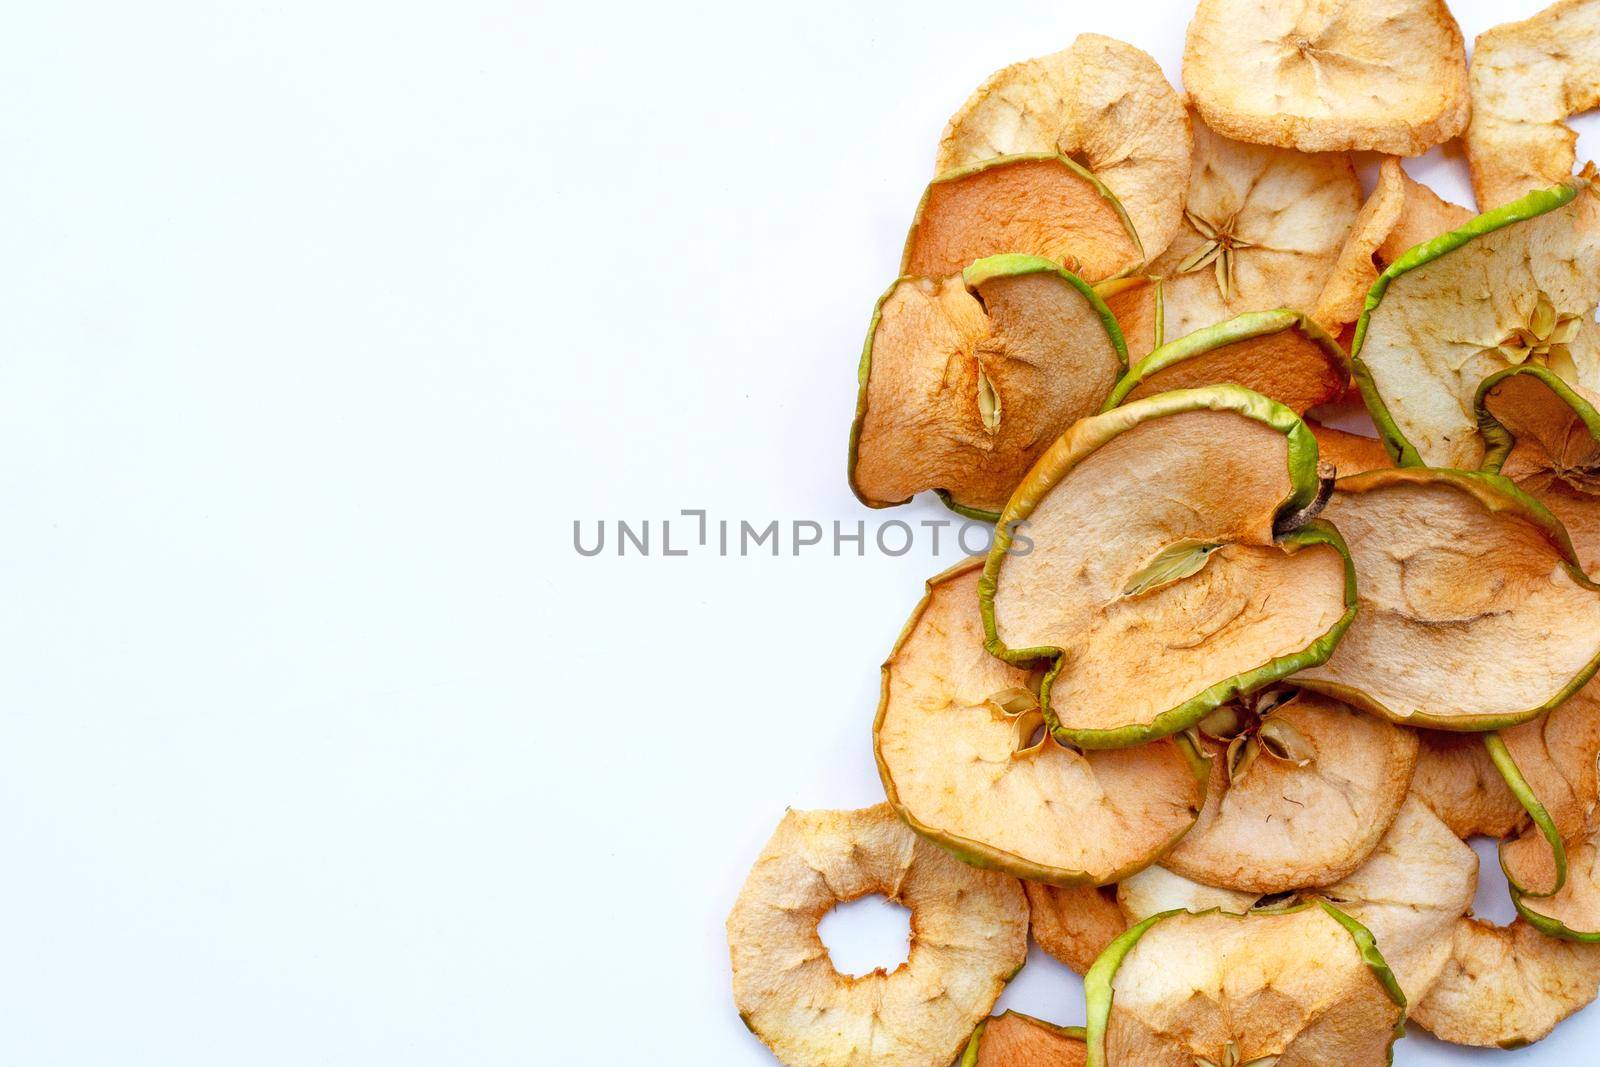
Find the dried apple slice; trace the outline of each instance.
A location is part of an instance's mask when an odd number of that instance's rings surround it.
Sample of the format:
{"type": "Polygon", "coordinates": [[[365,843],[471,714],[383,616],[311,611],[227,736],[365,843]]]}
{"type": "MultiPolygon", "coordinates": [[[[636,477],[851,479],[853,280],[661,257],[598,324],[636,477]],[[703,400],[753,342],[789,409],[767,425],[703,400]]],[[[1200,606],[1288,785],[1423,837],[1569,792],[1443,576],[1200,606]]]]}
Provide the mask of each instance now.
{"type": "Polygon", "coordinates": [[[1125,207],[1149,257],[1161,254],[1177,230],[1191,163],[1192,139],[1185,107],[1152,57],[1130,44],[1096,34],[1082,34],[1063,51],[1002,68],[983,83],[949,121],[939,147],[937,169],[942,172],[979,163],[992,157],[1028,153],[1055,153],[1078,160],[1106,185],[1125,207]]]}
{"type": "Polygon", "coordinates": [[[1315,439],[1289,408],[1235,385],[1214,385],[1135,401],[1075,424],[1042,456],[1003,510],[980,588],[989,650],[1013,663],[1055,660],[1043,687],[1043,709],[1058,740],[1085,748],[1123,748],[1181,731],[1226,701],[1326,659],[1353,615],[1355,590],[1338,532],[1307,517],[1319,497],[1315,439]],[[1026,522],[1029,552],[1012,552],[1017,524],[1026,522]]]}
{"type": "Polygon", "coordinates": [[[1004,254],[978,261],[958,275],[942,279],[903,278],[879,301],[861,360],[857,409],[850,442],[850,482],[858,498],[870,506],[892,506],[927,488],[940,490],[949,503],[968,512],[998,509],[1047,445],[1076,420],[1097,410],[1126,365],[1126,351],[1111,312],[1087,284],[1045,258],[1004,254]]]}
{"type": "Polygon", "coordinates": [[[1444,1041],[1480,1047],[1519,1048],[1544,1038],[1562,1020],[1595,999],[1600,980],[1600,945],[1578,944],[1546,936],[1521,919],[1503,927],[1465,916],[1454,927],[1451,957],[1438,981],[1412,1012],[1412,1019],[1444,1041]]]}
{"type": "Polygon", "coordinates": [[[1328,661],[1304,672],[1295,682],[1403,724],[1461,731],[1493,730],[1540,717],[1579,689],[1600,665],[1600,590],[1580,570],[1565,531],[1548,511],[1499,475],[1401,467],[1339,479],[1323,514],[1345,537],[1355,563],[1361,611],[1328,661]]]}
{"type": "MultiPolygon", "coordinates": [[[[1375,850],[1347,877],[1323,888],[1297,888],[1288,899],[1326,899],[1369,929],[1411,1003],[1424,996],[1441,974],[1450,956],[1452,926],[1470,908],[1476,888],[1478,858],[1417,796],[1409,795],[1375,850]]],[[[1178,909],[1199,912],[1215,908],[1233,914],[1246,914],[1271,897],[1208,886],[1156,866],[1129,878],[1119,886],[1119,900],[1128,918],[1135,923],[1160,912],[1178,909]]]]}
{"type": "Polygon", "coordinates": [[[1366,150],[1414,156],[1459,135],[1467,123],[1469,104],[1465,50],[1461,33],[1443,0],[1351,0],[1263,5],[1255,0],[1200,0],[1187,32],[1182,80],[1209,126],[1232,138],[1304,151],[1366,150]]]}
{"type": "Polygon", "coordinates": [[[1281,911],[1259,911],[1247,915],[1170,913],[1143,920],[1115,942],[1086,976],[1088,1064],[1092,1067],[1194,1067],[1198,1064],[1267,1067],[1272,1065],[1379,1064],[1387,1062],[1395,1039],[1402,1035],[1406,1000],[1368,931],[1332,906],[1321,902],[1281,911]]]}
{"type": "Polygon", "coordinates": [[[1320,461],[1333,468],[1337,476],[1341,477],[1394,466],[1393,462],[1381,442],[1376,439],[1325,426],[1308,420],[1307,424],[1318,442],[1320,461]]]}
{"type": "Polygon", "coordinates": [[[1180,910],[1198,913],[1214,910],[1242,916],[1254,909],[1261,900],[1263,894],[1222,888],[1205,884],[1180,875],[1160,865],[1154,865],[1124,880],[1117,887],[1118,902],[1127,921],[1137,923],[1156,915],[1180,910]]]}
{"type": "Polygon", "coordinates": [[[1546,368],[1523,366],[1502,371],[1485,380],[1478,396],[1479,421],[1488,449],[1484,469],[1499,471],[1553,512],[1568,531],[1580,563],[1588,574],[1600,577],[1600,414],[1596,408],[1600,398],[1568,383],[1546,368]]]}
{"type": "Polygon", "coordinates": [[[1563,121],[1570,116],[1600,105],[1600,4],[1592,0],[1564,0],[1523,21],[1498,25],[1477,37],[1470,70],[1471,118],[1465,141],[1477,202],[1485,210],[1505,204],[1534,189],[1565,181],[1573,171],[1577,133],[1563,121]]]}
{"type": "Polygon", "coordinates": [[[1381,164],[1375,188],[1363,206],[1314,305],[1313,318],[1332,333],[1358,321],[1368,293],[1378,276],[1380,269],[1417,244],[1465,225],[1473,216],[1467,209],[1440,199],[1433,191],[1409,178],[1395,157],[1386,157],[1381,164]]]}
{"type": "Polygon", "coordinates": [[[782,1062],[797,1067],[917,1067],[953,1061],[1026,958],[1028,911],[1020,883],[1006,875],[974,869],[912,833],[886,804],[855,811],[788,811],[755,863],[727,921],[735,998],[742,1019],[782,1062]],[[894,971],[847,977],[836,971],[816,930],[819,922],[836,903],[879,893],[910,908],[912,934],[908,960],[894,971]]]}
{"type": "Polygon", "coordinates": [[[1112,390],[1105,403],[1106,409],[1165,391],[1229,382],[1254,390],[1302,414],[1310,408],[1339,398],[1350,378],[1350,361],[1336,341],[1303,314],[1289,309],[1245,313],[1163,345],[1132,365],[1112,390]]]}
{"type": "Polygon", "coordinates": [[[1208,796],[1195,826],[1161,862],[1180,875],[1229,889],[1269,894],[1338,881],[1363,863],[1395,820],[1406,794],[1418,753],[1413,732],[1359,713],[1339,701],[1279,685],[1238,698],[1202,719],[1197,729],[1211,762],[1208,796]]]}
{"type": "Polygon", "coordinates": [[[975,558],[935,577],[883,668],[882,698],[874,728],[875,755],[889,801],[912,828],[971,863],[998,868],[1030,880],[1063,885],[1106,884],[1153,862],[1192,826],[1204,797],[1205,764],[1182,740],[1111,752],[1082,752],[1061,746],[1046,730],[1037,699],[1028,686],[1029,672],[986,654],[977,589],[983,561],[975,558]]]}
{"type": "Polygon", "coordinates": [[[1079,1027],[1063,1027],[1011,1011],[980,1023],[967,1047],[958,1067],[1083,1067],[1087,1055],[1083,1029],[1079,1027]]]}
{"type": "Polygon", "coordinates": [[[1081,886],[1063,887],[1024,881],[1024,887],[1030,906],[1030,927],[1034,939],[1042,949],[1080,975],[1085,973],[1104,949],[1126,930],[1128,924],[1118,901],[1118,886],[1081,886]]]}
{"type": "Polygon", "coordinates": [[[1506,785],[1478,735],[1424,729],[1415,731],[1419,742],[1419,757],[1410,788],[1460,839],[1477,836],[1500,838],[1510,833],[1524,818],[1524,809],[1506,785]]]}
{"type": "Polygon", "coordinates": [[[1281,308],[1312,309],[1362,204],[1361,185],[1348,156],[1340,153],[1307,154],[1228,140],[1193,118],[1195,152],[1183,222],[1169,247],[1148,270],[1164,278],[1163,306],[1166,337],[1177,338],[1247,311],[1281,308]]]}
{"type": "Polygon", "coordinates": [[[906,241],[900,274],[936,278],[956,274],[975,261],[995,254],[1018,253],[1041,256],[1068,268],[1092,283],[1135,270],[1145,260],[1140,241],[1119,201],[1099,180],[1074,161],[1054,154],[1024,154],[1000,157],[941,174],[930,183],[920,203],[906,241]]]}
{"type": "Polygon", "coordinates": [[[1600,195],[1586,175],[1530,195],[1472,220],[1468,225],[1409,250],[1385,269],[1370,292],[1352,344],[1356,379],[1381,436],[1401,464],[1476,469],[1486,456],[1474,402],[1482,381],[1508,366],[1545,365],[1564,380],[1591,389],[1600,384],[1600,332],[1592,318],[1600,293],[1600,195]]]}

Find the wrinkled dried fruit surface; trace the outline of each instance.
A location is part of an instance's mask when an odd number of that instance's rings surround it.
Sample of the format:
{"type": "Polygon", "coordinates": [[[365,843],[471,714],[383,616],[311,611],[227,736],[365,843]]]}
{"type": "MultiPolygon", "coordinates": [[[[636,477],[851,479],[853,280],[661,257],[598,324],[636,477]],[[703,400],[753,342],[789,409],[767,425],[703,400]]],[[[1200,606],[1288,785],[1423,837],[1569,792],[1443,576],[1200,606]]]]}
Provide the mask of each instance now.
{"type": "Polygon", "coordinates": [[[727,921],[735,999],[742,1018],[784,1063],[797,1067],[885,1067],[919,1067],[953,1060],[1026,957],[1028,911],[1021,887],[1015,878],[970,867],[910,831],[886,804],[856,811],[788,811],[753,867],[727,921]],[[850,977],[836,971],[817,932],[818,923],[836,903],[878,893],[911,909],[912,938],[908,960],[892,972],[850,977]]]}
{"type": "Polygon", "coordinates": [[[938,280],[913,278],[900,279],[880,303],[864,353],[851,467],[851,484],[862,501],[878,506],[900,503],[923,490],[942,489],[960,506],[993,510],[1001,506],[1044,448],[1077,419],[1098,409],[1125,367],[1120,333],[1106,322],[1109,311],[1082,282],[1041,259],[1003,255],[981,261],[962,274],[938,280]]]}
{"type": "Polygon", "coordinates": [[[1477,218],[1448,237],[1413,250],[1388,266],[1380,280],[1381,300],[1360,320],[1354,346],[1358,380],[1375,421],[1405,463],[1475,470],[1485,458],[1485,445],[1478,426],[1476,398],[1481,382],[1512,366],[1543,366],[1567,381],[1591,389],[1600,386],[1600,339],[1592,316],[1600,296],[1600,195],[1586,177],[1477,218]]]}
{"type": "Polygon", "coordinates": [[[1323,514],[1345,537],[1355,563],[1361,611],[1328,662],[1308,670],[1296,681],[1402,723],[1454,730],[1495,729],[1538,717],[1588,679],[1600,654],[1600,592],[1584,580],[1549,517],[1502,479],[1418,468],[1375,471],[1340,480],[1323,514]]]}
{"type": "Polygon", "coordinates": [[[1265,755],[1254,759],[1247,774],[1230,781],[1225,745],[1208,737],[1204,742],[1212,763],[1207,800],[1196,825],[1162,861],[1163,865],[1188,878],[1235,890],[1269,893],[1325,884],[1347,876],[1363,863],[1392,824],[1406,795],[1418,751],[1413,732],[1359,713],[1336,700],[1303,693],[1265,717],[1266,728],[1275,723],[1290,726],[1308,747],[1305,765],[1265,755]]]}
{"type": "Polygon", "coordinates": [[[907,238],[900,273],[907,276],[938,278],[956,274],[980,258],[1007,253],[1036,255],[1064,266],[1092,283],[1136,269],[1145,259],[1140,243],[1119,203],[1097,179],[1065,157],[1023,155],[999,158],[940,175],[927,188],[907,238]]]}
{"type": "Polygon", "coordinates": [[[1007,506],[980,590],[989,616],[990,650],[1021,662],[1059,650],[1060,668],[1045,692],[1046,712],[1061,738],[1094,748],[1124,747],[1181,730],[1242,689],[1256,688],[1324,656],[1348,620],[1345,558],[1330,530],[1317,524],[1275,536],[1275,522],[1302,509],[1317,496],[1314,439],[1288,409],[1237,386],[1222,385],[1168,393],[1125,405],[1077,423],[1043,456],[1007,506]],[[1026,519],[1029,553],[1012,555],[1005,530],[1026,519]],[[1180,567],[1183,551],[1195,558],[1180,567]]]}
{"type": "Polygon", "coordinates": [[[1115,945],[1085,979],[1089,1002],[1089,1064],[1111,1067],[1195,1067],[1196,1063],[1243,1064],[1261,1061],[1281,1067],[1385,1063],[1404,1012],[1402,1000],[1365,931],[1349,929],[1324,907],[1313,904],[1288,912],[1234,916],[1218,913],[1170,915],[1125,935],[1134,940],[1118,964],[1115,945]]]}
{"type": "Polygon", "coordinates": [[[1108,407],[1167,391],[1224,383],[1238,384],[1277,401],[1301,415],[1310,408],[1340,398],[1350,379],[1350,360],[1332,337],[1300,312],[1281,310],[1247,313],[1170,342],[1132,365],[1108,398],[1108,407]]]}
{"type": "Polygon", "coordinates": [[[1023,882],[1031,911],[1031,933],[1041,948],[1079,974],[1085,973],[1095,960],[1114,939],[1125,931],[1128,924],[1118,901],[1118,889],[1112,886],[1098,887],[1091,886],[1061,887],[1035,882],[1023,882]]]}
{"type": "Polygon", "coordinates": [[[962,856],[1027,878],[1063,884],[1107,883],[1153,862],[1193,825],[1205,789],[1189,756],[1172,740],[1128,750],[1086,753],[1065,748],[1049,735],[1027,672],[986,653],[977,586],[983,561],[972,559],[936,578],[884,668],[883,698],[874,732],[876,756],[890,800],[913,827],[962,856]]]}
{"type": "Polygon", "coordinates": [[[1262,894],[1221,888],[1205,884],[1180,875],[1159,864],[1121,881],[1117,889],[1118,903],[1128,921],[1136,923],[1168,911],[1181,910],[1199,913],[1215,909],[1232,915],[1245,915],[1260,902],[1262,894]]]}
{"type": "Polygon", "coordinates": [[[1146,275],[1137,275],[1101,283],[1095,288],[1112,313],[1123,335],[1130,362],[1142,359],[1163,343],[1164,337],[1162,302],[1164,284],[1160,279],[1146,275]]]}
{"type": "Polygon", "coordinates": [[[1463,917],[1455,926],[1450,961],[1426,998],[1412,1008],[1411,1017],[1440,1039],[1464,1045],[1512,1048],[1532,1043],[1548,1035],[1558,1023],[1594,999],[1600,982],[1600,945],[1579,944],[1547,937],[1521,919],[1504,928],[1476,919],[1463,917]]]}
{"type": "Polygon", "coordinates": [[[1382,161],[1374,190],[1363,205],[1313,308],[1313,318],[1329,331],[1336,331],[1359,320],[1368,293],[1382,268],[1415,245],[1465,225],[1472,217],[1471,211],[1445,201],[1406,175],[1397,158],[1389,157],[1382,161]]]}
{"type": "Polygon", "coordinates": [[[1412,791],[1461,839],[1475,836],[1504,837],[1522,821],[1525,812],[1488,756],[1480,736],[1424,729],[1416,731],[1419,741],[1419,757],[1412,781],[1412,791]]]}
{"type": "Polygon", "coordinates": [[[1363,203],[1361,185],[1348,156],[1341,153],[1304,154],[1283,149],[1242,143],[1217,135],[1196,119],[1193,123],[1195,151],[1183,221],[1167,251],[1156,259],[1148,271],[1165,279],[1163,300],[1165,337],[1178,338],[1244,312],[1282,308],[1311,311],[1363,203]]]}
{"type": "Polygon", "coordinates": [[[987,1021],[975,1035],[959,1067],[1083,1067],[1087,1055],[1082,1029],[1062,1027],[1013,1012],[1008,1012],[987,1021]]]}
{"type": "Polygon", "coordinates": [[[1465,140],[1478,206],[1485,211],[1516,199],[1531,190],[1566,180],[1573,170],[1577,134],[1565,122],[1567,117],[1600,105],[1600,4],[1592,0],[1563,0],[1522,21],[1497,26],[1476,38],[1470,74],[1472,116],[1465,140]]]}
{"type": "Polygon", "coordinates": [[[1082,34],[1063,51],[1002,68],[983,83],[949,121],[939,147],[937,168],[941,173],[999,156],[1032,153],[1056,153],[1080,161],[1122,202],[1148,256],[1158,256],[1172,239],[1182,211],[1182,192],[1188,182],[1192,141],[1185,107],[1152,57],[1134,46],[1096,34],[1082,34]]]}
{"type": "Polygon", "coordinates": [[[1188,30],[1182,80],[1211,128],[1237,139],[1306,151],[1367,150],[1414,156],[1458,135],[1466,124],[1469,108],[1465,54],[1461,33],[1443,0],[1291,0],[1267,5],[1251,0],[1201,0],[1188,30]]]}

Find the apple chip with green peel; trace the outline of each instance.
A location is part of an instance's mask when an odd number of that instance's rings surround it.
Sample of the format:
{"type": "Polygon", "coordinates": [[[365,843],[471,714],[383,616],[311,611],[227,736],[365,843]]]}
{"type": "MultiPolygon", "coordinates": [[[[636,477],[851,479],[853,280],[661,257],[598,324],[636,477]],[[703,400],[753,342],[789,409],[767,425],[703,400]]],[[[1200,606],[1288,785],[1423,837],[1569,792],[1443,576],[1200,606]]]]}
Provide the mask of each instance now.
{"type": "Polygon", "coordinates": [[[1489,449],[1484,468],[1502,473],[1555,514],[1569,533],[1580,564],[1592,576],[1600,576],[1600,411],[1600,397],[1564,381],[1547,368],[1523,366],[1502,371],[1485,380],[1478,396],[1479,422],[1489,449]]]}
{"type": "Polygon", "coordinates": [[[1225,384],[1161,394],[1079,421],[1045,452],[1004,508],[980,586],[988,650],[1015,664],[1054,659],[1042,691],[1043,710],[1058,740],[1085,748],[1123,748],[1182,731],[1222,704],[1327,658],[1355,612],[1353,573],[1336,529],[1308,519],[1319,499],[1315,438],[1290,409],[1243,387],[1225,384]],[[1030,551],[1012,552],[1013,531],[1025,521],[1030,551]]]}
{"type": "Polygon", "coordinates": [[[1140,241],[1118,200],[1099,180],[1074,161],[1054,154],[1026,154],[1000,157],[941,174],[930,183],[920,203],[906,241],[900,274],[935,279],[958,273],[976,260],[1003,253],[1034,254],[1066,267],[1092,283],[1134,271],[1146,260],[1140,241]]]}
{"type": "Polygon", "coordinates": [[[874,728],[875,755],[889,801],[912,828],[971,863],[997,868],[1030,880],[1062,885],[1106,884],[1152,863],[1192,826],[1204,797],[1204,764],[1185,742],[1171,741],[1111,752],[1082,752],[1059,744],[1046,730],[1037,698],[1028,687],[1029,672],[987,654],[977,592],[982,560],[965,561],[934,579],[883,668],[883,694],[874,728]]]}
{"type": "Polygon", "coordinates": [[[1362,187],[1348,156],[1338,153],[1308,154],[1228,140],[1193,119],[1195,153],[1183,221],[1169,248],[1148,269],[1164,279],[1163,306],[1166,337],[1177,338],[1244,312],[1285,307],[1309,311],[1313,306],[1362,205],[1362,187]]]}
{"type": "Polygon", "coordinates": [[[1307,424],[1318,442],[1320,461],[1333,468],[1337,476],[1341,477],[1394,466],[1393,462],[1381,442],[1376,439],[1325,426],[1308,420],[1307,424]]]}
{"type": "Polygon", "coordinates": [[[1358,922],[1320,901],[1286,910],[1258,911],[1241,917],[1220,912],[1159,914],[1133,927],[1108,949],[1086,977],[1088,1064],[1092,1067],[1319,1067],[1332,1064],[1378,1064],[1387,1062],[1395,1039],[1402,1035],[1406,1001],[1370,935],[1358,922]]]}
{"type": "Polygon", "coordinates": [[[1034,939],[1042,949],[1080,975],[1085,973],[1106,947],[1126,930],[1128,924],[1118,901],[1118,888],[1114,886],[1080,886],[1064,887],[1025,881],[1024,886],[1030,907],[1030,927],[1034,939]]]}
{"type": "Polygon", "coordinates": [[[1368,150],[1412,157],[1457,136],[1467,124],[1469,104],[1465,50],[1461,32],[1443,0],[1295,0],[1267,5],[1254,0],[1200,0],[1188,29],[1182,76],[1196,106],[1212,128],[1237,139],[1305,151],[1368,150]]]}
{"type": "Polygon", "coordinates": [[[1396,157],[1386,157],[1380,166],[1376,187],[1363,205],[1314,306],[1312,317],[1332,333],[1356,322],[1363,311],[1365,300],[1381,269],[1415,245],[1465,225],[1472,217],[1472,211],[1445,201],[1407,175],[1396,157]]]}
{"type": "Polygon", "coordinates": [[[1600,4],[1593,0],[1562,0],[1523,21],[1498,25],[1477,37],[1470,70],[1471,120],[1464,139],[1477,201],[1484,210],[1507,203],[1534,189],[1564,181],[1571,175],[1576,158],[1577,133],[1563,120],[1600,105],[1600,4]]]}
{"type": "Polygon", "coordinates": [[[939,145],[937,168],[941,173],[996,157],[1028,153],[1055,153],[1080,161],[1121,201],[1149,257],[1161,254],[1179,225],[1191,163],[1192,139],[1185,106],[1151,55],[1129,44],[1096,34],[1083,34],[1060,52],[1008,66],[989,77],[950,119],[939,145]]]}
{"type": "Polygon", "coordinates": [[[861,360],[857,409],[850,442],[850,483],[859,499],[876,508],[900,504],[922,490],[941,489],[950,503],[969,510],[998,510],[1046,446],[1076,420],[1097,410],[1126,365],[1126,351],[1111,312],[1087,284],[1045,258],[1003,254],[978,261],[959,274],[945,279],[902,278],[888,291],[876,309],[861,360]]]}
{"type": "Polygon", "coordinates": [[[1112,390],[1105,403],[1105,409],[1162,392],[1221,383],[1240,385],[1280,402],[1298,414],[1341,397],[1350,378],[1350,361],[1336,341],[1302,313],[1287,309],[1245,313],[1163,345],[1132,365],[1112,390]]]}
{"type": "Polygon", "coordinates": [[[1266,896],[1205,885],[1157,865],[1129,878],[1119,885],[1119,900],[1129,921],[1137,922],[1162,912],[1180,909],[1198,913],[1212,909],[1242,916],[1274,899],[1325,899],[1361,923],[1372,933],[1404,992],[1413,1003],[1429,990],[1449,960],[1453,924],[1470,909],[1476,887],[1478,858],[1417,796],[1409,795],[1378,845],[1354,872],[1323,889],[1311,886],[1266,896]]]}
{"type": "Polygon", "coordinates": [[[1600,330],[1592,319],[1600,294],[1600,197],[1587,172],[1578,179],[1536,192],[1472,220],[1463,227],[1411,249],[1386,268],[1370,292],[1353,341],[1355,375],[1368,408],[1390,450],[1403,465],[1476,469],[1486,457],[1475,402],[1481,383],[1497,372],[1512,366],[1544,366],[1566,381],[1594,390],[1600,383],[1600,330]]]}
{"type": "Polygon", "coordinates": [[[1600,687],[1592,682],[1541,719],[1490,736],[1489,749],[1511,789],[1530,812],[1517,834],[1501,841],[1500,860],[1515,897],[1548,897],[1558,892],[1569,879],[1569,857],[1600,825],[1600,781],[1596,764],[1600,756],[1600,687]]]}
{"type": "Polygon", "coordinates": [[[1083,1029],[1079,1027],[1064,1027],[1012,1011],[1008,1011],[979,1024],[957,1067],[1083,1067],[1087,1055],[1083,1029]]]}
{"type": "Polygon", "coordinates": [[[1224,888],[1271,894],[1336,881],[1360,867],[1387,831],[1405,799],[1418,751],[1413,732],[1359,713],[1339,701],[1278,685],[1220,706],[1196,727],[1211,761],[1208,796],[1195,827],[1161,862],[1180,875],[1224,888]]]}
{"type": "Polygon", "coordinates": [[[1600,982],[1600,945],[1581,944],[1548,937],[1520,918],[1504,927],[1466,916],[1455,923],[1450,961],[1426,997],[1412,1008],[1412,1019],[1444,1041],[1480,1047],[1520,1048],[1546,1037],[1558,1023],[1595,999],[1600,982]]]}
{"type": "Polygon", "coordinates": [[[1416,731],[1419,743],[1419,759],[1412,779],[1411,790],[1461,839],[1477,836],[1501,838],[1512,832],[1524,818],[1525,810],[1506,785],[1478,735],[1421,729],[1416,731]]]}
{"type": "Polygon", "coordinates": [[[886,804],[855,811],[789,811],[755,863],[727,921],[735,1000],[746,1024],[786,1064],[798,1067],[919,1067],[952,1062],[1026,958],[1028,911],[1021,885],[1012,877],[967,866],[911,832],[886,804]],[[912,934],[908,960],[893,971],[850,977],[836,971],[816,927],[837,903],[878,893],[910,909],[912,934]]]}
{"type": "Polygon", "coordinates": [[[1561,703],[1587,681],[1600,663],[1600,589],[1582,574],[1565,531],[1549,512],[1505,479],[1495,475],[1423,468],[1396,468],[1339,479],[1322,515],[1344,535],[1355,564],[1361,611],[1327,662],[1304,671],[1295,682],[1402,724],[1461,731],[1490,731],[1534,719],[1561,703]]]}

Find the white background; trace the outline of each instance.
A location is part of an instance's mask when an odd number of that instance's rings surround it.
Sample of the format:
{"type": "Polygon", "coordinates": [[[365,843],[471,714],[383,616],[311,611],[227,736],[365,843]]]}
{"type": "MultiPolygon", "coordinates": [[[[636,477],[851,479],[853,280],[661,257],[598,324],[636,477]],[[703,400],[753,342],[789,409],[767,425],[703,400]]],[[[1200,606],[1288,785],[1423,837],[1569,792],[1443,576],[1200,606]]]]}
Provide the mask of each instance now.
{"type": "MultiPolygon", "coordinates": [[[[873,299],[889,282],[944,119],[990,70],[1097,30],[1140,43],[1175,77],[1189,0],[985,5],[808,0],[802,4],[179,3],[11,4],[0,39],[0,509],[0,1062],[9,1065],[769,1064],[731,1006],[722,922],[746,871],[785,807],[852,807],[882,798],[868,743],[879,664],[936,562],[924,537],[908,556],[661,557],[659,521],[689,507],[734,521],[942,519],[937,504],[867,514],[842,478],[857,356],[873,299]],[[577,556],[571,527],[622,518],[656,524],[651,557],[577,556]]],[[[1600,1037],[1593,1011],[1529,1052],[1455,1053],[1420,1035],[1400,1044],[1399,1064],[1569,1064],[1600,1037]]],[[[1002,1002],[1066,1023],[1083,1020],[1077,980],[1038,953],[1002,1002]]],[[[1460,156],[1436,156],[1411,168],[1457,200],[1466,197],[1460,156]]],[[[1538,3],[1457,4],[1468,36],[1538,3]]]]}

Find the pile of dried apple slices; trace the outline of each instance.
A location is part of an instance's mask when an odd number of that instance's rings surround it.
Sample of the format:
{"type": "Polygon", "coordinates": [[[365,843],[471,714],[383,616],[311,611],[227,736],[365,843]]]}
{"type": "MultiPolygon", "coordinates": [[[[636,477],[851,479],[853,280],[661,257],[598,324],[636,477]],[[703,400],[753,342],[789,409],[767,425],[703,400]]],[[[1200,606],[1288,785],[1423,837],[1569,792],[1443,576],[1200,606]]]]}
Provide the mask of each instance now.
{"type": "Polygon", "coordinates": [[[1542,1038],[1600,991],[1600,656],[1600,175],[1577,161],[1568,115],[1600,104],[1600,0],[1569,0],[1480,36],[1469,67],[1461,31],[1442,0],[1199,0],[1183,57],[1184,96],[1138,47],[1094,34],[992,74],[948,121],[894,281],[875,305],[860,363],[847,481],[862,504],[890,508],[930,490],[959,513],[995,525],[991,550],[932,577],[885,661],[871,740],[886,802],[864,811],[789,811],[751,870],[727,923],[736,1005],[751,1032],[793,1067],[1298,1067],[1387,1064],[1408,1020],[1449,1042],[1511,1049],[1542,1038]],[[817,924],[836,903],[876,893],[911,910],[911,951],[901,967],[850,977],[833,967],[817,924]],[[1024,963],[1030,938],[1085,977],[1079,1028],[993,1010],[1006,983],[1024,963]],[[1461,137],[1482,214],[1445,201],[1407,174],[1399,160],[1461,137]],[[1499,926],[1471,913],[1479,869],[1472,837],[1496,838],[1517,919],[1499,926]],[[1368,195],[1349,152],[1378,152],[1368,195]]]}

